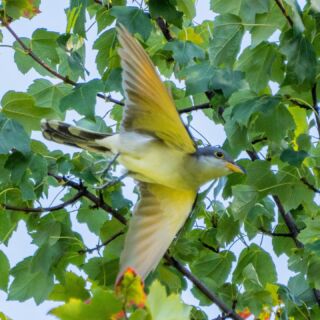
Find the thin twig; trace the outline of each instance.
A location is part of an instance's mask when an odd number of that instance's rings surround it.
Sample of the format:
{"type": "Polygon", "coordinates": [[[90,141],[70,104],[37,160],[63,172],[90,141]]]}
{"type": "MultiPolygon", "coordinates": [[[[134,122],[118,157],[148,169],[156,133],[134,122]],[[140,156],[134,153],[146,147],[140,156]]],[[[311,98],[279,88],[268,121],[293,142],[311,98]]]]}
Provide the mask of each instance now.
{"type": "Polygon", "coordinates": [[[267,230],[263,228],[259,228],[260,231],[264,234],[269,235],[275,237],[287,237],[292,238],[292,234],[290,233],[286,233],[274,232],[267,230]]]}
{"type": "Polygon", "coordinates": [[[180,115],[181,114],[186,113],[199,110],[207,109],[211,109],[212,107],[210,103],[206,103],[198,105],[182,109],[178,111],[180,115]]]}
{"type": "Polygon", "coordinates": [[[14,211],[18,211],[28,213],[36,213],[51,212],[60,210],[74,203],[78,200],[84,195],[84,191],[80,190],[75,196],[68,200],[58,205],[49,207],[30,208],[28,207],[18,207],[5,204],[0,205],[2,206],[2,207],[8,210],[14,211]]]}
{"type": "Polygon", "coordinates": [[[114,217],[126,226],[127,222],[126,218],[122,215],[121,215],[119,211],[113,208],[104,202],[102,198],[96,196],[87,190],[87,188],[80,183],[75,182],[70,180],[63,176],[59,176],[54,174],[49,173],[49,175],[53,177],[58,181],[64,183],[64,184],[73,188],[80,191],[81,189],[83,192],[83,196],[92,201],[97,207],[101,208],[112,215],[114,217]]]}
{"type": "Polygon", "coordinates": [[[302,177],[300,180],[301,182],[305,184],[308,188],[316,193],[320,193],[320,190],[316,188],[310,183],[309,183],[305,177],[302,177]]]}
{"type": "Polygon", "coordinates": [[[99,251],[101,248],[106,246],[121,235],[125,234],[124,233],[124,231],[122,230],[118,232],[105,241],[93,248],[82,249],[78,251],[81,254],[89,253],[90,254],[94,252],[95,251],[99,251]]]}
{"type": "Polygon", "coordinates": [[[287,20],[291,28],[292,28],[294,24],[293,25],[293,21],[289,15],[287,14],[286,9],[285,9],[281,0],[275,0],[276,3],[279,8],[284,16],[287,20]]]}

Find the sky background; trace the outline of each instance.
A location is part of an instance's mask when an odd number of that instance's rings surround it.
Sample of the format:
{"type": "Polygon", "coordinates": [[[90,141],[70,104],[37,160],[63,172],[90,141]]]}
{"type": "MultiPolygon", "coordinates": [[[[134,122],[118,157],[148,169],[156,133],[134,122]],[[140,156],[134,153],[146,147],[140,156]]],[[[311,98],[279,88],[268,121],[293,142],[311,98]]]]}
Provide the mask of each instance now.
{"type": "MultiPolygon", "coordinates": [[[[11,26],[20,37],[31,37],[34,30],[41,27],[51,31],[64,32],[66,27],[66,19],[64,10],[68,5],[67,1],[57,0],[43,0],[40,7],[41,13],[31,20],[21,19],[15,22],[11,26]]],[[[14,61],[14,52],[11,48],[0,47],[0,68],[1,72],[0,81],[0,99],[8,90],[21,91],[25,91],[35,78],[43,78],[35,72],[31,71],[25,75],[19,72],[14,61]]],[[[13,301],[6,301],[6,295],[0,290],[0,311],[15,320],[23,320],[27,319],[40,320],[50,320],[56,318],[46,314],[49,310],[59,303],[45,302],[38,306],[31,300],[22,303],[13,301]]],[[[23,222],[21,222],[17,230],[11,238],[7,248],[0,243],[0,249],[9,257],[11,266],[12,266],[34,253],[36,246],[31,244],[31,238],[28,234],[23,222]]],[[[192,124],[212,145],[222,145],[225,139],[225,134],[221,125],[213,125],[213,121],[208,120],[200,110],[199,112],[193,112],[194,119],[192,124]]],[[[95,25],[88,33],[86,64],[86,68],[91,72],[86,81],[94,78],[99,77],[94,60],[96,55],[96,51],[91,49],[92,43],[97,37],[95,25]]],[[[197,3],[197,15],[194,20],[199,23],[205,20],[212,20],[214,15],[209,8],[209,0],[199,0],[197,3]]],[[[85,225],[77,223],[76,219],[73,219],[74,229],[81,233],[88,247],[97,245],[97,239],[93,234],[89,232],[85,225]]],[[[273,255],[273,258],[276,263],[279,282],[286,283],[291,273],[283,266],[286,266],[286,259],[283,255],[280,259],[273,255]]],[[[111,105],[102,101],[97,101],[97,114],[104,114],[111,105]]],[[[46,143],[50,148],[63,150],[70,153],[76,150],[70,147],[65,147],[46,141],[46,143]]],[[[133,183],[130,179],[126,179],[127,188],[123,191],[133,200],[132,187],[133,183]]],[[[10,45],[15,41],[4,28],[3,31],[4,36],[3,44],[10,45]]],[[[191,303],[197,302],[190,294],[186,293],[183,296],[185,301],[191,303]]],[[[263,244],[264,249],[272,248],[270,238],[265,237],[263,244]]],[[[217,310],[215,307],[209,307],[205,309],[211,316],[215,314],[217,310]]],[[[44,141],[39,132],[34,132],[33,137],[44,141]]],[[[70,122],[77,116],[71,112],[67,117],[70,122]]],[[[242,48],[248,45],[248,35],[246,35],[242,48]]],[[[242,247],[240,242],[236,250],[240,252],[242,247]]],[[[47,78],[54,82],[60,82],[52,78],[47,78]]],[[[305,1],[299,1],[300,4],[304,5],[305,1]]],[[[50,201],[46,204],[50,205],[50,201]]]]}

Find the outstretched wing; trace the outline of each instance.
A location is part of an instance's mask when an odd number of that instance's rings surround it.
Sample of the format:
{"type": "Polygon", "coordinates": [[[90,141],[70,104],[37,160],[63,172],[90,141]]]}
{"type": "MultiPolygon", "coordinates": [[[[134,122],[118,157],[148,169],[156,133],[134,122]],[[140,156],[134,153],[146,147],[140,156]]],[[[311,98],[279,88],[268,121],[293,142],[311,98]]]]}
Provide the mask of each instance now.
{"type": "Polygon", "coordinates": [[[195,145],[188,133],[181,120],[170,95],[156,71],[149,57],[136,39],[132,37],[124,27],[120,26],[118,29],[118,38],[121,45],[119,52],[121,59],[123,86],[125,93],[125,110],[122,122],[122,130],[127,131],[133,131],[146,132],[156,136],[167,144],[188,153],[194,153],[196,149],[195,145]]]}
{"type": "Polygon", "coordinates": [[[125,270],[129,267],[133,268],[143,279],[156,267],[178,232],[186,220],[191,210],[196,197],[196,191],[182,190],[176,190],[155,184],[141,183],[139,185],[141,198],[136,207],[132,219],[130,220],[129,229],[125,241],[124,249],[121,255],[120,262],[120,268],[118,280],[125,270]]]}

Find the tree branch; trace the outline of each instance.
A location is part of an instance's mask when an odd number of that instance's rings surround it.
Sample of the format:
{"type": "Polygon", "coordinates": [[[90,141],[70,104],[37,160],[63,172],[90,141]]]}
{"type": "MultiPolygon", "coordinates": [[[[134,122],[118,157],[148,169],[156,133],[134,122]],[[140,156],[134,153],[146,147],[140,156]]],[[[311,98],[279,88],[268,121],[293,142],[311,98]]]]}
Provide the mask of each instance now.
{"type": "Polygon", "coordinates": [[[93,194],[87,190],[87,189],[82,183],[78,183],[70,180],[63,176],[59,176],[54,174],[49,173],[48,175],[49,175],[53,177],[59,182],[61,182],[65,184],[63,185],[69,186],[79,191],[83,191],[83,196],[92,201],[96,206],[97,207],[101,208],[112,215],[115,218],[123,224],[126,225],[127,221],[125,217],[120,214],[119,211],[113,208],[107,204],[103,201],[102,197],[98,197],[93,194]]]}
{"type": "Polygon", "coordinates": [[[279,8],[284,16],[287,20],[291,28],[294,26],[293,21],[289,15],[287,14],[286,10],[283,5],[282,0],[275,0],[276,3],[279,8]]]}
{"type": "Polygon", "coordinates": [[[305,184],[308,188],[316,193],[320,193],[320,190],[316,188],[310,183],[309,183],[305,177],[302,177],[300,180],[301,182],[305,184]]]}
{"type": "MultiPolygon", "coordinates": [[[[272,195],[272,197],[276,205],[290,232],[291,236],[295,243],[298,249],[299,248],[303,248],[303,244],[297,239],[298,233],[299,235],[299,230],[296,225],[294,220],[290,212],[286,213],[284,208],[278,196],[276,195],[272,195]]],[[[247,150],[247,153],[253,162],[254,161],[259,160],[259,157],[255,151],[247,150]]]]}
{"type": "Polygon", "coordinates": [[[263,228],[259,228],[259,229],[262,233],[270,236],[279,237],[288,237],[292,238],[292,234],[290,233],[284,233],[274,232],[267,230],[263,228]]]}
{"type": "Polygon", "coordinates": [[[243,318],[238,315],[235,311],[230,308],[217,296],[209,289],[184,266],[178,261],[174,258],[170,256],[166,253],[164,257],[169,264],[173,266],[179,271],[188,279],[204,294],[213,302],[224,312],[231,318],[235,320],[243,320],[243,318]]]}
{"type": "MultiPolygon", "coordinates": [[[[272,197],[282,217],[290,232],[290,235],[298,249],[302,249],[304,248],[304,244],[297,239],[298,236],[300,231],[298,228],[290,211],[286,212],[278,196],[276,195],[272,195],[272,197]]],[[[320,306],[320,290],[313,288],[313,290],[314,296],[319,306],[320,306]]],[[[252,151],[247,151],[248,154],[252,161],[258,160],[259,158],[256,152],[252,151]]]]}
{"type": "Polygon", "coordinates": [[[189,112],[205,109],[211,109],[212,107],[210,103],[203,103],[205,104],[201,104],[199,105],[193,106],[179,110],[178,109],[179,114],[187,113],[189,112]]]}
{"type": "MultiPolygon", "coordinates": [[[[47,64],[38,57],[21,39],[10,26],[8,22],[2,21],[2,23],[13,37],[14,37],[26,54],[30,56],[33,60],[41,66],[51,74],[65,83],[69,84],[73,86],[77,86],[78,85],[75,81],[71,80],[68,76],[64,76],[59,73],[53,69],[47,64]]],[[[107,101],[123,106],[125,104],[124,103],[111,97],[111,95],[106,95],[98,92],[97,97],[98,97],[107,101]]]]}
{"type": "Polygon", "coordinates": [[[168,24],[163,18],[159,17],[155,20],[157,24],[167,41],[169,42],[173,40],[175,40],[174,39],[170,32],[168,24]]]}
{"type": "Polygon", "coordinates": [[[284,97],[290,101],[290,102],[299,107],[303,109],[309,110],[313,110],[313,108],[309,105],[308,104],[298,100],[295,98],[293,98],[288,95],[284,95],[284,97]]]}
{"type": "Polygon", "coordinates": [[[105,241],[93,248],[89,248],[80,250],[78,252],[81,254],[89,253],[90,254],[94,252],[95,251],[99,251],[101,248],[106,246],[114,240],[125,233],[124,232],[123,230],[118,232],[105,241]]]}
{"type": "Polygon", "coordinates": [[[60,210],[71,204],[75,203],[78,200],[84,195],[84,191],[83,190],[79,190],[79,191],[75,196],[68,200],[58,205],[50,207],[46,207],[32,208],[25,207],[25,208],[13,206],[5,204],[0,205],[2,206],[2,207],[8,210],[14,211],[18,211],[28,213],[36,213],[51,212],[60,210]]]}
{"type": "Polygon", "coordinates": [[[313,110],[315,115],[316,125],[317,123],[317,128],[319,136],[320,138],[320,124],[319,111],[319,107],[317,101],[317,83],[315,83],[312,87],[311,91],[313,104],[313,110]]]}

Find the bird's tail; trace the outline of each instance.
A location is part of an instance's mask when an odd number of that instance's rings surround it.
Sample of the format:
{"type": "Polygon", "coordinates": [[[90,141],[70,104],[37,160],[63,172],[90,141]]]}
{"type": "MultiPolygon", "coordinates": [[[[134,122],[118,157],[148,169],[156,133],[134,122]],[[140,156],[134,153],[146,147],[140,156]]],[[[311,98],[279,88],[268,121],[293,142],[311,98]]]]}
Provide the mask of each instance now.
{"type": "Polygon", "coordinates": [[[96,152],[103,152],[103,153],[112,151],[103,143],[104,139],[112,135],[108,133],[100,133],[74,126],[68,124],[57,120],[45,120],[45,119],[41,121],[41,126],[43,135],[46,139],[51,140],[58,143],[65,144],[77,147],[91,151],[96,152]]]}

